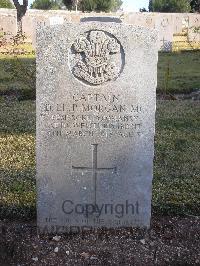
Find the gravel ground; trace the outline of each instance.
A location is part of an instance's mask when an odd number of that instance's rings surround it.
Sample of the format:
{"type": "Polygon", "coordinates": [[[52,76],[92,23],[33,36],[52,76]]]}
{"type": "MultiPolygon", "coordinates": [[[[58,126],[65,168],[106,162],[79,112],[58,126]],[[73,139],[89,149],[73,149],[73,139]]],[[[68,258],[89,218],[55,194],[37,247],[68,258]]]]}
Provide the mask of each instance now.
{"type": "Polygon", "coordinates": [[[38,236],[35,222],[29,223],[12,222],[1,221],[0,250],[0,266],[13,265],[19,266],[30,265],[60,265],[135,265],[175,265],[200,265],[200,255],[199,251],[200,235],[200,218],[191,216],[189,217],[168,217],[152,217],[152,225],[150,230],[132,229],[134,228],[112,230],[104,229],[99,229],[93,232],[87,232],[76,234],[67,234],[60,236],[53,235],[49,236],[38,236]]]}

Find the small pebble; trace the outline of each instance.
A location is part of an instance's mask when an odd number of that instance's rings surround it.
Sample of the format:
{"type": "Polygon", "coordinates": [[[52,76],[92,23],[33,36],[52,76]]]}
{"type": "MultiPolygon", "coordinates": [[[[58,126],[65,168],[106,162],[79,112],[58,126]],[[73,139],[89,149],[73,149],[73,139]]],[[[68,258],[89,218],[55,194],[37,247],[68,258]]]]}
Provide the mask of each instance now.
{"type": "Polygon", "coordinates": [[[150,245],[152,247],[156,244],[153,242],[151,242],[150,245]]]}
{"type": "Polygon", "coordinates": [[[145,239],[141,239],[140,241],[144,246],[145,242],[146,244],[145,239]]]}
{"type": "Polygon", "coordinates": [[[95,256],[91,256],[90,259],[93,260],[97,260],[97,257],[95,256]]]}
{"type": "Polygon", "coordinates": [[[84,252],[80,254],[80,255],[86,259],[88,259],[90,257],[89,253],[84,252]]]}
{"type": "Polygon", "coordinates": [[[57,236],[57,235],[53,237],[53,240],[58,242],[59,240],[60,242],[61,236],[57,236]]]}
{"type": "Polygon", "coordinates": [[[38,257],[33,257],[32,260],[36,262],[38,261],[38,257]]]}
{"type": "Polygon", "coordinates": [[[57,253],[59,249],[57,246],[54,250],[55,253],[57,253]]]}

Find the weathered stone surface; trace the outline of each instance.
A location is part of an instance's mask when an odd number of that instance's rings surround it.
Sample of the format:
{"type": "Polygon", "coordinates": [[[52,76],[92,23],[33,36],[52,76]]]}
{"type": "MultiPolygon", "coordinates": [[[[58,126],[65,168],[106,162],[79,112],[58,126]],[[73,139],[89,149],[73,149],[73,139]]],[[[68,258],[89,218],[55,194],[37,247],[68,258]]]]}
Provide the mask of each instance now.
{"type": "Polygon", "coordinates": [[[156,29],[157,29],[159,33],[158,36],[159,40],[158,44],[159,46],[159,50],[164,51],[168,51],[168,52],[172,50],[173,38],[173,18],[172,14],[162,14],[160,13],[156,21],[156,29]]]}
{"type": "Polygon", "coordinates": [[[148,227],[150,223],[151,209],[151,194],[154,146],[157,64],[157,32],[145,28],[116,23],[107,23],[92,22],[77,24],[69,24],[40,27],[37,32],[37,176],[38,198],[38,226],[43,229],[53,230],[57,225],[57,231],[69,231],[71,226],[113,227],[130,226],[148,227]]]}
{"type": "Polygon", "coordinates": [[[198,14],[194,14],[194,16],[190,16],[188,19],[189,21],[187,22],[189,22],[188,37],[189,41],[195,43],[195,42],[200,44],[200,15],[198,14]]]}

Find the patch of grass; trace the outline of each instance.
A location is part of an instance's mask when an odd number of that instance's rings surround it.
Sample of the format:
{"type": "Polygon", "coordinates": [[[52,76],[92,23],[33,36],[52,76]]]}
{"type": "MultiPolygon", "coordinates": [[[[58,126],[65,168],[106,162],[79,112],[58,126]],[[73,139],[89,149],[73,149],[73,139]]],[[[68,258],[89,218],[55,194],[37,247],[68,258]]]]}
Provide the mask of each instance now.
{"type": "MultiPolygon", "coordinates": [[[[170,53],[159,53],[158,72],[158,83],[157,92],[162,93],[166,91],[168,93],[189,93],[195,90],[200,88],[200,77],[199,73],[200,69],[200,51],[186,51],[188,52],[170,53]]],[[[19,55],[15,57],[11,55],[0,55],[0,95],[14,96],[21,100],[35,99],[35,57],[33,54],[25,55],[19,55]]],[[[18,46],[18,50],[22,48],[31,51],[32,47],[24,44],[24,46],[18,46]]]]}
{"type": "Polygon", "coordinates": [[[36,90],[35,87],[35,58],[31,57],[24,57],[9,56],[5,57],[0,57],[0,96],[6,95],[7,96],[15,96],[17,99],[22,100],[35,99],[36,90]]]}
{"type": "Polygon", "coordinates": [[[200,89],[200,74],[199,76],[200,68],[200,51],[199,50],[195,51],[188,51],[169,53],[165,53],[159,52],[158,73],[158,83],[157,92],[162,92],[166,89],[166,93],[190,93],[196,89],[200,89]],[[167,82],[167,87],[166,85],[167,82]]]}
{"type": "Polygon", "coordinates": [[[200,214],[200,130],[200,110],[198,102],[184,101],[165,101],[158,104],[157,115],[156,120],[155,157],[153,197],[153,203],[156,210],[164,212],[186,213],[195,215],[200,214]]]}
{"type": "Polygon", "coordinates": [[[1,127],[0,142],[0,187],[0,217],[3,218],[23,218],[25,219],[35,217],[36,208],[35,206],[36,202],[35,165],[35,103],[32,101],[26,101],[20,102],[14,101],[10,102],[0,101],[0,123],[1,127]]]}
{"type": "MultiPolygon", "coordinates": [[[[199,103],[188,101],[164,101],[158,103],[156,122],[155,155],[155,160],[153,190],[153,210],[160,214],[185,214],[200,215],[200,179],[199,175],[200,171],[200,141],[199,120],[200,114],[199,103]]],[[[10,102],[0,101],[0,123],[1,127],[0,142],[0,163],[1,167],[0,174],[0,218],[22,218],[26,219],[35,217],[36,213],[36,195],[35,172],[35,101],[26,101],[20,102],[14,101],[10,102]]]]}

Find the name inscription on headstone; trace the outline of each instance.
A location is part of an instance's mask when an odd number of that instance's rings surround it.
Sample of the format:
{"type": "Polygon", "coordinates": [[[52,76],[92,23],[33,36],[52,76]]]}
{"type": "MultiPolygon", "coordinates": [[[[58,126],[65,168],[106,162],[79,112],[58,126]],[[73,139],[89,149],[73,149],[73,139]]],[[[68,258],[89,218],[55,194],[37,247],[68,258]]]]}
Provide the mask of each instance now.
{"type": "Polygon", "coordinates": [[[69,24],[46,27],[41,27],[37,32],[37,176],[38,198],[38,226],[42,229],[50,230],[55,227],[62,231],[68,231],[72,227],[94,227],[149,226],[151,213],[151,195],[153,160],[154,147],[153,143],[155,127],[155,104],[157,69],[157,33],[144,28],[116,23],[107,23],[89,22],[78,24],[69,24]]]}
{"type": "Polygon", "coordinates": [[[120,95],[112,95],[108,96],[101,94],[73,94],[68,97],[70,97],[70,105],[64,102],[51,105],[53,104],[46,103],[41,106],[41,117],[48,117],[47,134],[52,137],[62,138],[79,137],[89,137],[97,135],[105,136],[107,138],[114,136],[124,138],[138,136],[142,133],[142,119],[141,121],[142,106],[133,104],[127,105],[120,102],[120,95]]]}

